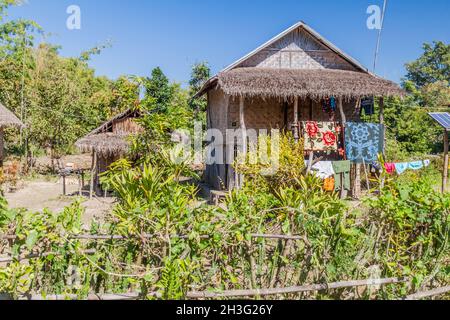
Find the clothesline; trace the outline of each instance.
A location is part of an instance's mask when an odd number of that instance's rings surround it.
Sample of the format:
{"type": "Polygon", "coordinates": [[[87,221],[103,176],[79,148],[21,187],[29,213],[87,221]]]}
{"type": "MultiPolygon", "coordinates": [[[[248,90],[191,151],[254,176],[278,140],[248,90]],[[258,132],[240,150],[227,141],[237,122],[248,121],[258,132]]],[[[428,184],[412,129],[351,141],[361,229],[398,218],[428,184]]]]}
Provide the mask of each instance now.
{"type": "Polygon", "coordinates": [[[399,176],[408,170],[413,170],[415,171],[420,170],[426,167],[430,166],[431,162],[430,160],[424,160],[422,161],[405,162],[399,163],[393,163],[389,162],[384,165],[387,172],[387,173],[392,174],[396,172],[399,176]]]}

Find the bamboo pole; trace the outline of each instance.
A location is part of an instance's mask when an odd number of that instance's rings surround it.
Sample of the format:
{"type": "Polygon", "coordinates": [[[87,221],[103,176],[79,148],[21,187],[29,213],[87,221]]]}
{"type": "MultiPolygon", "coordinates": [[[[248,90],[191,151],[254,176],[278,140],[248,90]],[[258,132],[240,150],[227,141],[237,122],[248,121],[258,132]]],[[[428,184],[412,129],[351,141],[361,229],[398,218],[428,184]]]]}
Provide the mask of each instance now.
{"type": "Polygon", "coordinates": [[[294,121],[293,125],[294,137],[295,142],[298,143],[300,138],[299,129],[299,122],[298,113],[299,101],[298,97],[295,97],[294,102],[294,121]]]}
{"type": "MultiPolygon", "coordinates": [[[[296,294],[306,292],[332,290],[346,288],[369,286],[376,286],[409,282],[405,279],[391,278],[385,279],[373,279],[367,280],[345,281],[331,283],[307,285],[294,287],[265,289],[241,290],[230,290],[218,292],[199,292],[195,291],[186,293],[186,299],[208,299],[225,298],[248,297],[257,297],[290,294],[296,294]]],[[[125,294],[89,294],[87,300],[136,300],[144,297],[138,293],[127,293],[125,294]]],[[[70,295],[28,295],[20,296],[18,300],[76,300],[80,297],[72,294],[70,295]]],[[[145,295],[145,297],[150,297],[161,298],[161,294],[157,292],[152,292],[145,295]]],[[[4,294],[0,299],[9,299],[4,294]]]]}
{"type": "Polygon", "coordinates": [[[448,132],[449,131],[445,130],[444,135],[444,159],[443,178],[442,189],[442,193],[445,193],[447,189],[448,176],[449,158],[449,141],[448,132]]]}
{"type": "MultiPolygon", "coordinates": [[[[246,159],[247,155],[247,134],[246,129],[247,131],[245,120],[245,101],[243,96],[241,96],[240,99],[240,107],[239,111],[240,119],[240,128],[242,135],[242,151],[245,158],[243,159],[246,159]]],[[[240,175],[239,176],[239,188],[243,187],[243,182],[244,178],[242,174],[240,175]]]]}
{"type": "Polygon", "coordinates": [[[420,292],[410,295],[405,298],[405,300],[417,300],[425,298],[432,297],[444,294],[450,292],[450,286],[447,286],[445,287],[434,289],[427,291],[420,292]]]}
{"type": "MultiPolygon", "coordinates": [[[[346,126],[346,117],[343,106],[343,101],[342,97],[339,97],[338,100],[338,106],[340,113],[342,128],[345,128],[346,126]]],[[[344,173],[341,173],[341,183],[340,198],[343,199],[344,199],[346,195],[346,191],[344,186],[344,182],[345,178],[344,173]]]]}
{"type": "MultiPolygon", "coordinates": [[[[0,258],[0,263],[10,263],[16,261],[20,262],[23,261],[30,260],[38,258],[44,258],[53,255],[58,256],[62,255],[54,252],[46,252],[48,253],[37,254],[33,254],[16,258],[10,258],[12,257],[4,258],[0,258]]],[[[97,250],[86,250],[81,253],[85,254],[95,254],[97,250]]]]}
{"type": "MultiPolygon", "coordinates": [[[[131,239],[131,236],[113,235],[70,235],[65,237],[74,240],[97,240],[101,241],[118,240],[124,240],[131,239]]],[[[250,237],[255,238],[274,239],[278,239],[295,241],[305,239],[301,236],[293,235],[263,234],[250,234],[250,237]]],[[[0,235],[0,240],[15,240],[19,237],[12,235],[0,235]]],[[[136,235],[136,237],[147,239],[158,238],[160,237],[156,235],[146,234],[141,235],[136,235]]],[[[170,238],[179,239],[188,239],[190,236],[180,235],[174,235],[170,238]]],[[[202,239],[208,239],[211,237],[207,235],[203,235],[199,237],[202,239]]]]}
{"type": "Polygon", "coordinates": [[[390,284],[395,284],[408,281],[404,279],[392,278],[387,279],[375,279],[367,280],[347,281],[337,282],[326,284],[318,284],[284,288],[261,289],[249,290],[233,290],[218,292],[191,292],[187,294],[187,298],[192,299],[224,298],[241,297],[263,296],[267,296],[285,294],[295,294],[305,292],[330,290],[353,287],[370,286],[376,286],[390,284]]]}
{"type": "Polygon", "coordinates": [[[91,169],[90,188],[90,199],[94,198],[93,197],[94,189],[94,181],[96,172],[97,160],[97,154],[95,150],[93,150],[92,155],[92,164],[91,169]]]}

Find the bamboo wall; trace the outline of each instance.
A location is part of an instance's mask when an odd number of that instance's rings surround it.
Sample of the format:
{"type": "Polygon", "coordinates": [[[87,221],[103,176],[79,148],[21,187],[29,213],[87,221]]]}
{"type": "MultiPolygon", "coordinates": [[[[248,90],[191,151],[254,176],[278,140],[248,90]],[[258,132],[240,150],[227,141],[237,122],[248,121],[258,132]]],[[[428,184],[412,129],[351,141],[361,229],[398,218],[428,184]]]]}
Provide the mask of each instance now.
{"type": "Polygon", "coordinates": [[[355,67],[307,33],[304,29],[299,28],[253,56],[242,63],[239,67],[279,68],[298,69],[322,69],[324,68],[356,71],[355,67]]]}
{"type": "Polygon", "coordinates": [[[115,120],[112,125],[112,129],[113,133],[120,134],[139,133],[143,131],[143,128],[137,123],[135,119],[131,118],[124,118],[126,119],[115,120]]]}

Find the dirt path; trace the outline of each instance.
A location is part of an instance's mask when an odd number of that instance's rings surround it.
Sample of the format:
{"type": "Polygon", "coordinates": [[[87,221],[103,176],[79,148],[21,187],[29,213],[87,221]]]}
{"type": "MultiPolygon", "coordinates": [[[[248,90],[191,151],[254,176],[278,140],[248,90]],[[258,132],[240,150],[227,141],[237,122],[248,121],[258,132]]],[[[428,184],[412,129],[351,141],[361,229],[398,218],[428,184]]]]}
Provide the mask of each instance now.
{"type": "MultiPolygon", "coordinates": [[[[78,183],[67,183],[67,194],[75,196],[62,196],[62,183],[58,182],[36,181],[32,182],[27,182],[23,188],[13,193],[7,193],[5,196],[11,208],[24,208],[31,211],[40,212],[45,208],[55,212],[59,212],[78,199],[78,183]]],[[[82,204],[86,210],[83,220],[84,225],[88,227],[94,218],[100,221],[111,211],[115,200],[111,198],[95,198],[91,200],[84,196],[82,204]]]]}

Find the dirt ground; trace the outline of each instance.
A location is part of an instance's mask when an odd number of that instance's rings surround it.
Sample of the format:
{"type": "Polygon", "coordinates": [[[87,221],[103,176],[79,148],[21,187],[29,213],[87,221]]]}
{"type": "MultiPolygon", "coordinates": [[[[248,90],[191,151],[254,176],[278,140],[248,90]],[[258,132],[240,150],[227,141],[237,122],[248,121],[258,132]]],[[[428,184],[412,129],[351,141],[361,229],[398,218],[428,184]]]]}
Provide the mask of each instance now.
{"type": "MultiPolygon", "coordinates": [[[[38,181],[25,182],[23,187],[13,193],[6,193],[5,196],[8,202],[10,208],[24,208],[31,211],[40,212],[46,208],[55,212],[61,212],[67,206],[74,202],[79,198],[78,191],[78,179],[68,179],[67,184],[67,196],[63,196],[62,182],[38,180],[38,181]]],[[[110,212],[116,199],[110,198],[96,198],[90,199],[85,196],[82,199],[82,204],[86,211],[83,218],[83,222],[87,228],[94,218],[98,221],[102,221],[105,216],[110,212]]]]}

